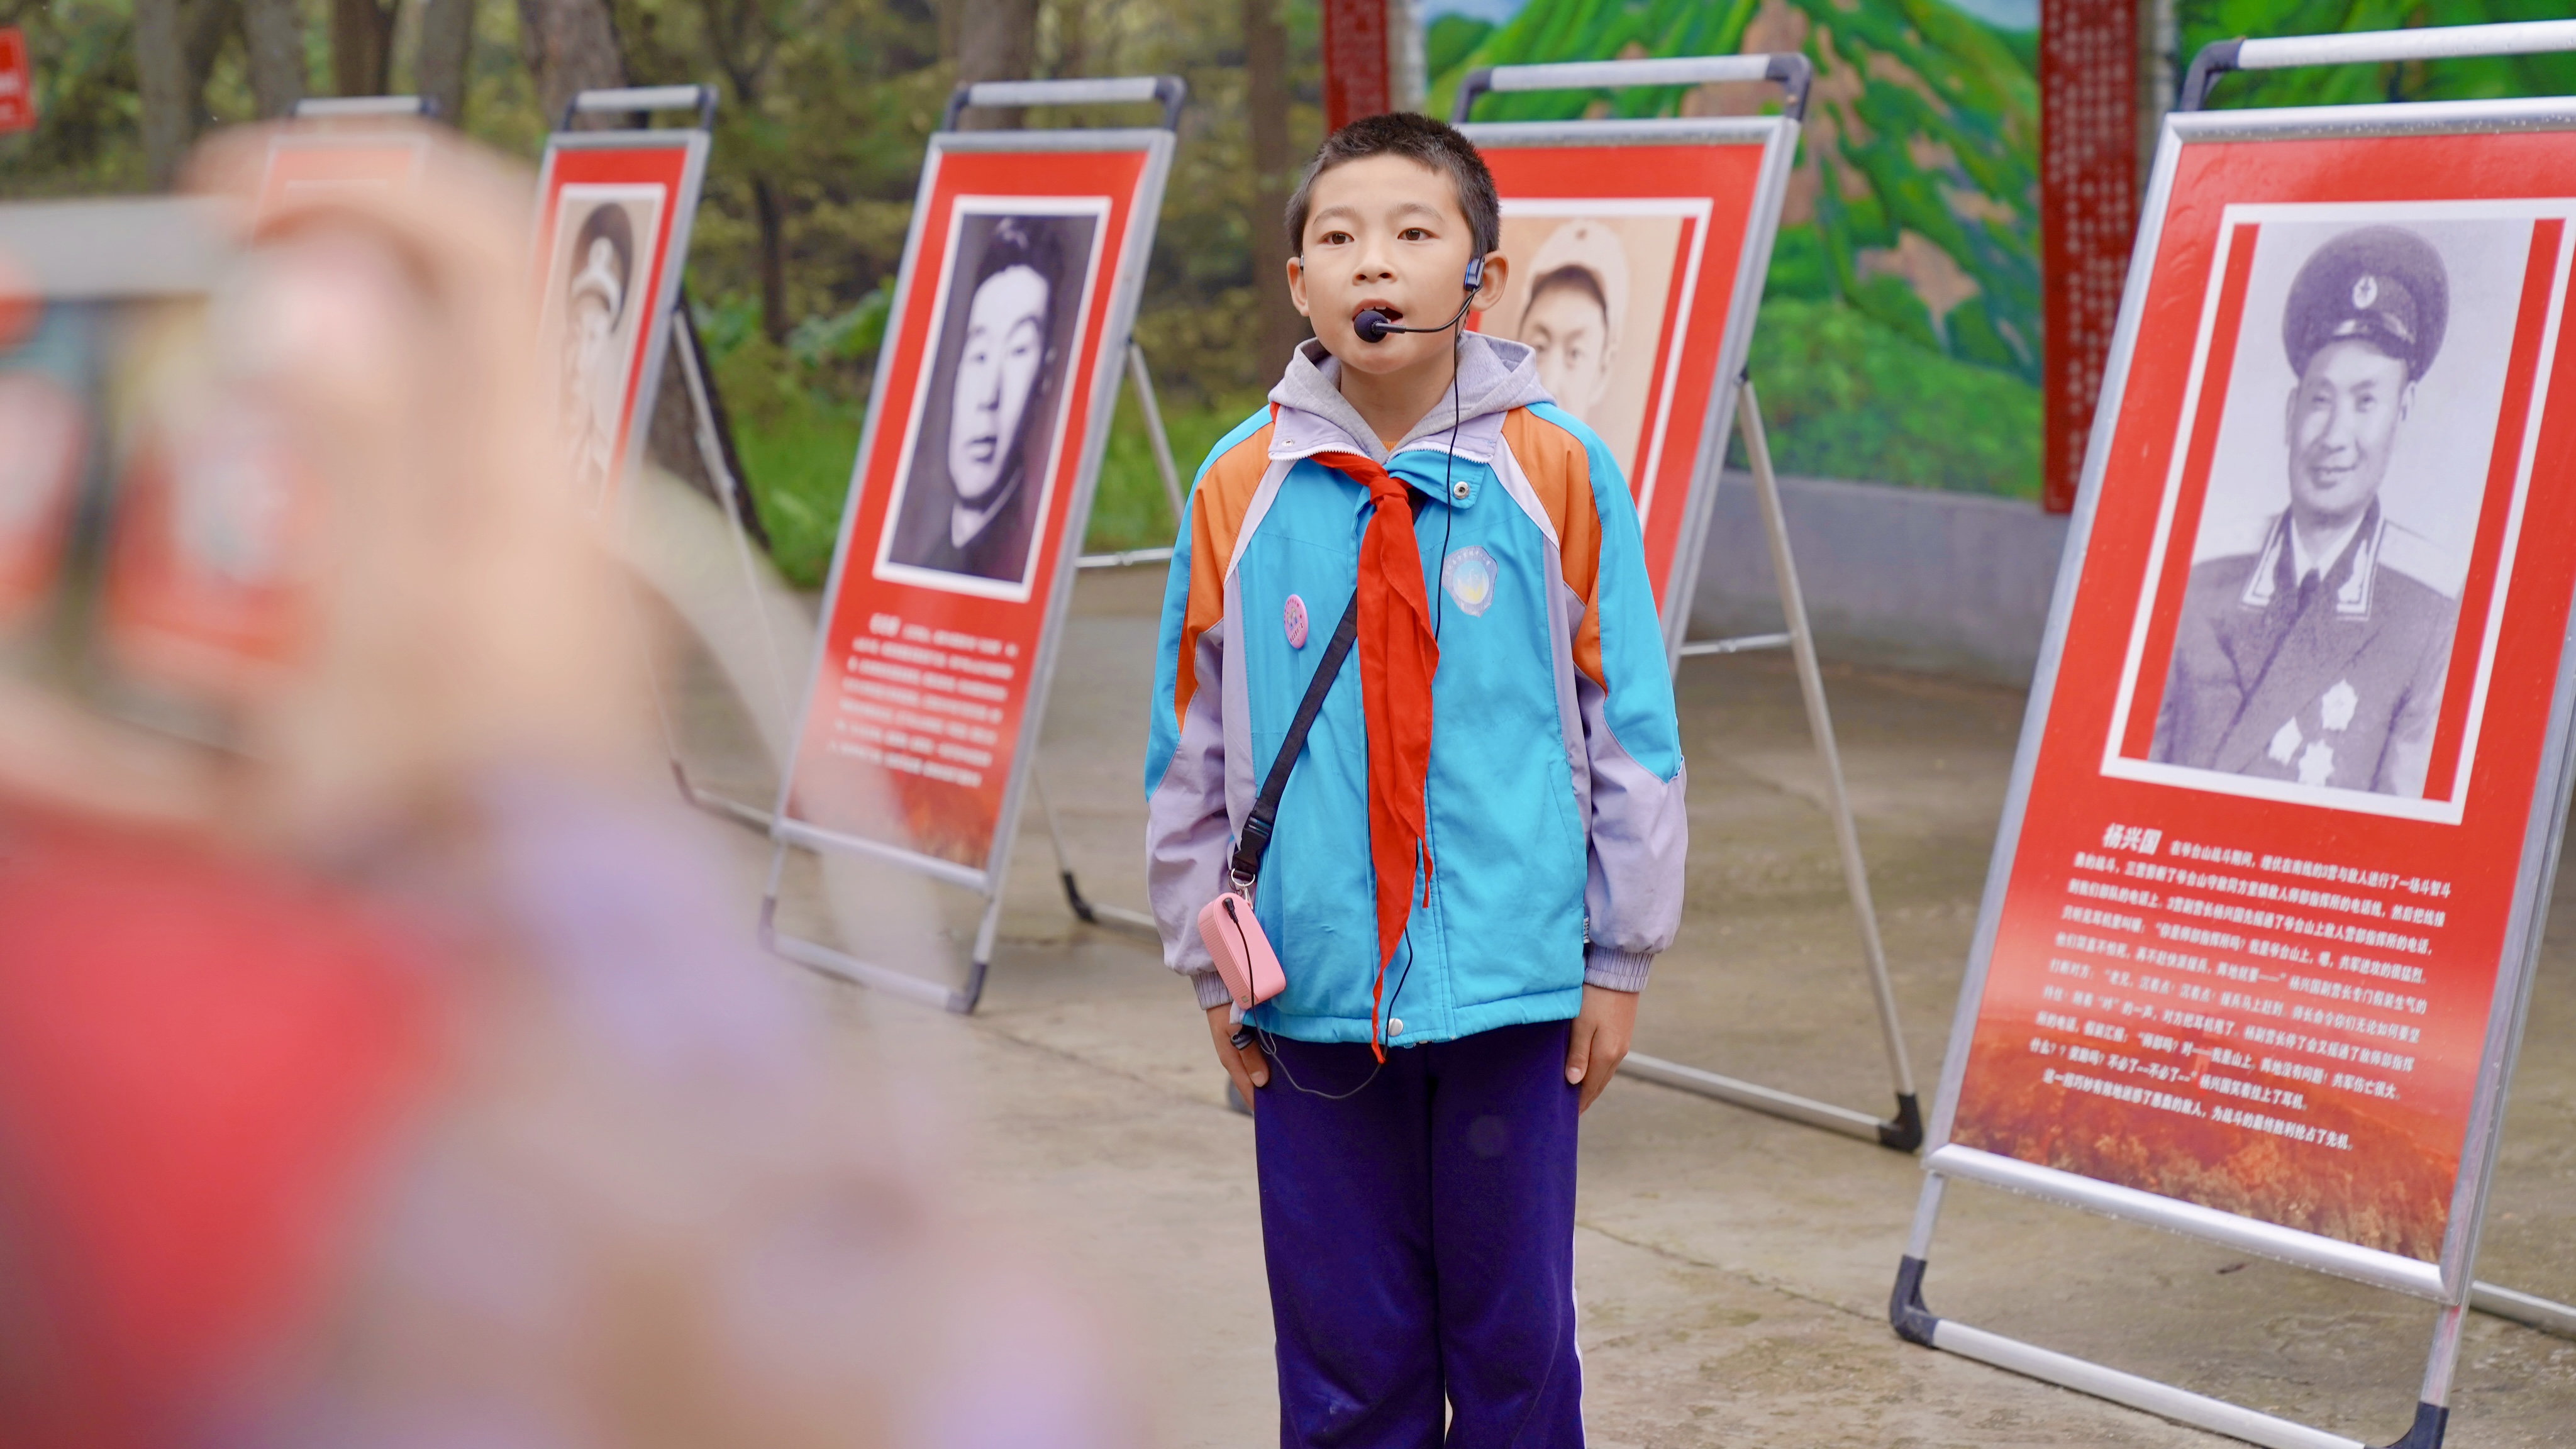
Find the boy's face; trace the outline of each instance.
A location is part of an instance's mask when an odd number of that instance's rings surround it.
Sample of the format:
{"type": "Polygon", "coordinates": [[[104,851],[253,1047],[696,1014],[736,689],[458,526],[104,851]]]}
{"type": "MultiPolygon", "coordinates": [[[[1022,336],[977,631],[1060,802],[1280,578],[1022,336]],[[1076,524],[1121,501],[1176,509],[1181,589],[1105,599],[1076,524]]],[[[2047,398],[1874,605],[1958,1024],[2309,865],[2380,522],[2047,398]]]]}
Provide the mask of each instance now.
{"type": "MultiPolygon", "coordinates": [[[[1293,300],[1327,350],[1348,368],[1383,375],[1439,360],[1444,367],[1453,342],[1448,332],[1390,334],[1375,344],[1360,341],[1352,324],[1360,310],[1376,308],[1397,324],[1435,327],[1446,322],[1465,297],[1462,279],[1474,253],[1472,235],[1451,182],[1443,172],[1405,157],[1378,155],[1343,164],[1316,179],[1300,257],[1289,260],[1288,278],[1293,300]]],[[[1482,312],[1499,299],[1506,265],[1498,252],[1490,255],[1473,307],[1482,312]]]]}

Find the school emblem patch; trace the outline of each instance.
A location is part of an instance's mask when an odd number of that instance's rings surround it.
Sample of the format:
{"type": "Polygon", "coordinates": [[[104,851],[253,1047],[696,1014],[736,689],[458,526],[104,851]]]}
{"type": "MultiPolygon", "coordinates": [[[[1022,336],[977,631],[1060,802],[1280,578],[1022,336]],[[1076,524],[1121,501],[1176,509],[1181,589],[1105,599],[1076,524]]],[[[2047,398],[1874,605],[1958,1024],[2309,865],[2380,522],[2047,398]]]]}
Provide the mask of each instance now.
{"type": "Polygon", "coordinates": [[[1493,602],[1499,571],[1490,554],[1481,547],[1472,545],[1452,551],[1444,562],[1441,573],[1442,586],[1452,600],[1470,616],[1481,616],[1493,602]]]}

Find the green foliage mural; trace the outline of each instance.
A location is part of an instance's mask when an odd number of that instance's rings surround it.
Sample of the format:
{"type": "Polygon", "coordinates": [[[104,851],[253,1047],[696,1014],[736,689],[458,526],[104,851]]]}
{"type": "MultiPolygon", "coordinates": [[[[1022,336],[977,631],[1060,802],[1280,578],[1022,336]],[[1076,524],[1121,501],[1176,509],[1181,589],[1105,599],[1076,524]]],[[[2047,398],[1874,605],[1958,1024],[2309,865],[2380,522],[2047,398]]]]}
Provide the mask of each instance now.
{"type": "MultiPolygon", "coordinates": [[[[1790,471],[2019,495],[2037,492],[2041,342],[2037,225],[2035,31],[2004,29],[1939,0],[1530,0],[1501,23],[1454,13],[1436,17],[1424,37],[1434,110],[1445,114],[1465,73],[1480,66],[1572,59],[1660,57],[1796,49],[1816,66],[1800,154],[1754,347],[1776,454],[1790,471]]],[[[1722,113],[1759,102],[1740,88],[1673,88],[1591,93],[1519,93],[1480,101],[1479,121],[1722,113]]]]}
{"type": "MultiPolygon", "coordinates": [[[[2211,94],[2212,108],[2479,99],[2576,93],[2576,55],[2556,54],[2513,58],[2455,59],[2398,66],[2321,68],[2239,74],[2221,80],[2211,94]]],[[[2294,35],[2569,18],[2567,0],[2178,0],[2179,54],[2183,63],[2207,43],[2241,36],[2294,35]]]]}

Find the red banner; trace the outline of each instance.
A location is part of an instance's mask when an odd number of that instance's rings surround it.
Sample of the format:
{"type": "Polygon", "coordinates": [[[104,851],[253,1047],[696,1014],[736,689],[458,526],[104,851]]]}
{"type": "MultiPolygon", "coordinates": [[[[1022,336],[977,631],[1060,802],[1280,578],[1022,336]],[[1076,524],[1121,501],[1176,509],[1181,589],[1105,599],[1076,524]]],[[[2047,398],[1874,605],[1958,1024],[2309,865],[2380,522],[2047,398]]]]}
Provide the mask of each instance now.
{"type": "Polygon", "coordinates": [[[1386,0],[1323,0],[1321,35],[1325,124],[1328,132],[1359,118],[1385,113],[1392,108],[1386,0]]]}
{"type": "Polygon", "coordinates": [[[1497,307],[1476,317],[1478,329],[1535,346],[1542,378],[1560,405],[1595,429],[1617,457],[1638,500],[1654,597],[1666,610],[1688,606],[1666,594],[1679,557],[1719,371],[1754,219],[1760,212],[1765,145],[1519,145],[1496,141],[1483,147],[1503,204],[1503,249],[1512,262],[1509,285],[1497,307]]]}
{"type": "Polygon", "coordinates": [[[37,118],[28,48],[21,27],[0,27],[0,133],[30,130],[37,124],[37,118]]]}
{"type": "Polygon", "coordinates": [[[824,612],[824,637],[788,782],[782,819],[832,836],[895,847],[980,872],[992,858],[1062,572],[1075,566],[1077,502],[1098,387],[1114,387],[1122,336],[1112,322],[1119,279],[1143,259],[1128,255],[1139,194],[1152,174],[1152,152],[1140,148],[995,152],[933,148],[882,360],[870,430],[856,469],[824,612]]]}
{"type": "Polygon", "coordinates": [[[2135,232],[2139,193],[2137,181],[2137,17],[2135,0],[2040,0],[2042,288],[2045,341],[2043,505],[2051,512],[2067,512],[2074,503],[2135,232]]]}
{"type": "Polygon", "coordinates": [[[2152,260],[2143,312],[2023,800],[1950,1139],[1956,1143],[2421,1260],[2440,1253],[2520,879],[2576,572],[2576,492],[2557,485],[2576,469],[2576,368],[2561,372],[2576,191],[2576,137],[2561,133],[2188,144],[2152,260]]]}

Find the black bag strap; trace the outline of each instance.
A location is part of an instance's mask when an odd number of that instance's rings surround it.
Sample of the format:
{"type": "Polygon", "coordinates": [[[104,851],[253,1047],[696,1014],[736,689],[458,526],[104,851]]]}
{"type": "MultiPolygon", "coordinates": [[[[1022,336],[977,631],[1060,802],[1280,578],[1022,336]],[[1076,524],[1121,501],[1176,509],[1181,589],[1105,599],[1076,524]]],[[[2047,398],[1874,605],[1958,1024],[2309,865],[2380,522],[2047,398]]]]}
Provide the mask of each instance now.
{"type": "Polygon", "coordinates": [[[1276,815],[1289,776],[1334,681],[1355,641],[1358,624],[1358,597],[1355,591],[1314,673],[1239,836],[1229,869],[1237,889],[1248,887],[1257,877],[1272,834],[1276,815]]]}

